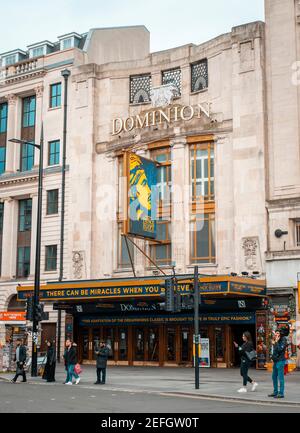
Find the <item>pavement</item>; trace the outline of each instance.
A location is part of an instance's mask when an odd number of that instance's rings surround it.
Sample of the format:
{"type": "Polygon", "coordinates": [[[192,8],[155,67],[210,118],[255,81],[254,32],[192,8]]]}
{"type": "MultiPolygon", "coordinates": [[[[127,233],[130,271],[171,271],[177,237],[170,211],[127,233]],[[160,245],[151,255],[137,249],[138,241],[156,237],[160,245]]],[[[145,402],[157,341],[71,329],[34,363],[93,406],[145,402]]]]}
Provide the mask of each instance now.
{"type": "MultiPolygon", "coordinates": [[[[273,391],[271,372],[250,370],[249,374],[259,385],[255,392],[249,392],[245,394],[236,393],[243,383],[238,369],[200,369],[200,390],[195,390],[194,369],[186,368],[107,367],[107,383],[103,385],[94,385],[96,378],[95,366],[84,366],[80,383],[76,388],[86,388],[93,389],[100,388],[104,391],[114,391],[128,393],[155,394],[160,396],[193,398],[242,403],[261,404],[275,406],[288,406],[300,410],[300,372],[297,371],[286,376],[286,399],[278,400],[266,397],[273,391]]],[[[35,385],[42,385],[52,387],[59,387],[64,383],[66,376],[63,365],[59,364],[56,370],[56,382],[48,384],[39,377],[33,378],[27,374],[28,383],[35,385]]],[[[10,381],[14,373],[0,373],[0,381],[10,381]]]]}

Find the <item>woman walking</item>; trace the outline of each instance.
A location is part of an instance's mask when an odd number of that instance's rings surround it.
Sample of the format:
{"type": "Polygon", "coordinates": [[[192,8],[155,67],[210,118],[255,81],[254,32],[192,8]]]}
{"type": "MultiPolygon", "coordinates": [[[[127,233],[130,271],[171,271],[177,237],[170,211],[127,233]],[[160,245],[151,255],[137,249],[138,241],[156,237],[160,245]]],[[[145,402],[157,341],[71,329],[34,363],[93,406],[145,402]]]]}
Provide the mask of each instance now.
{"type": "Polygon", "coordinates": [[[80,382],[80,378],[78,374],[74,370],[77,363],[77,352],[76,347],[78,346],[69,339],[67,339],[66,342],[66,348],[64,354],[65,363],[65,367],[67,372],[67,376],[65,384],[68,385],[73,385],[72,380],[74,375],[76,385],[80,382]]]}
{"type": "Polygon", "coordinates": [[[56,358],[56,354],[55,347],[53,343],[49,341],[47,341],[47,359],[44,372],[43,377],[47,382],[55,382],[55,378],[56,358]]]}
{"type": "Polygon", "coordinates": [[[244,342],[242,346],[239,346],[235,341],[234,343],[235,347],[239,350],[239,353],[241,357],[241,375],[243,378],[243,387],[237,391],[240,393],[247,393],[247,384],[248,382],[253,385],[251,391],[254,392],[259,384],[252,380],[248,375],[249,368],[252,362],[249,357],[249,353],[253,352],[254,350],[251,334],[248,332],[244,332],[242,337],[244,342]]]}

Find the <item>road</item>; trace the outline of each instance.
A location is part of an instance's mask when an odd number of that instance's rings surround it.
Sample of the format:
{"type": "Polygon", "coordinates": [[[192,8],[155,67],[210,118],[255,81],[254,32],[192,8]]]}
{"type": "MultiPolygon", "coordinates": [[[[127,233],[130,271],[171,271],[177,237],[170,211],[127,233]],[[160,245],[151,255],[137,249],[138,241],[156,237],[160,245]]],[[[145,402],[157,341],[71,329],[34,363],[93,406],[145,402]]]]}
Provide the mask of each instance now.
{"type": "Polygon", "coordinates": [[[0,413],[10,412],[15,413],[74,413],[78,412],[89,413],[103,413],[114,414],[121,413],[174,414],[184,413],[188,414],[205,413],[300,413],[300,407],[280,406],[274,406],[266,404],[245,403],[228,401],[220,401],[208,398],[185,396],[170,395],[165,392],[158,393],[144,392],[125,392],[104,390],[99,386],[78,385],[68,386],[59,383],[53,384],[39,384],[21,383],[13,384],[0,380],[0,413]]]}

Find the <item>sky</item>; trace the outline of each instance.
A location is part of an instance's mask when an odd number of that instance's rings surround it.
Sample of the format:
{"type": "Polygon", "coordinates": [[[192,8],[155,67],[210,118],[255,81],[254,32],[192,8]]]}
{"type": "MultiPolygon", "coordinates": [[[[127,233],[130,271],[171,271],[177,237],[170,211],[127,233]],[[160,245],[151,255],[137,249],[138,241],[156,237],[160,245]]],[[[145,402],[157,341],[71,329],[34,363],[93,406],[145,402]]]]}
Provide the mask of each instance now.
{"type": "Polygon", "coordinates": [[[58,36],[74,31],[78,33],[86,33],[90,28],[136,25],[145,25],[151,33],[151,52],[158,51],[190,43],[199,44],[229,31],[234,26],[257,20],[264,20],[264,0],[137,0],[25,0],[14,0],[8,1],[0,0],[0,17],[1,21],[0,30],[0,54],[18,48],[25,50],[28,45],[45,40],[56,42],[58,36]]]}

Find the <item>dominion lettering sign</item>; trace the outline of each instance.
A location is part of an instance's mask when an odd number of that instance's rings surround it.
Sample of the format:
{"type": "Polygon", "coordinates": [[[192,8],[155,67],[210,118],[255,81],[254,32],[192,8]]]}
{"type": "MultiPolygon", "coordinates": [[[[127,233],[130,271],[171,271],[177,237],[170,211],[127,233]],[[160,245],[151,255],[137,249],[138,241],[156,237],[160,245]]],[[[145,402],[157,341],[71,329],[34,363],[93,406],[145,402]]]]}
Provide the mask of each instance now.
{"type": "Polygon", "coordinates": [[[182,106],[175,105],[164,108],[159,108],[149,111],[145,114],[128,117],[127,119],[117,118],[113,119],[112,136],[119,135],[124,132],[129,132],[135,129],[142,129],[163,124],[164,122],[169,123],[180,121],[190,121],[194,118],[202,118],[203,115],[210,119],[211,119],[210,106],[212,104],[206,103],[208,104],[198,104],[195,106],[190,105],[182,106]]]}

